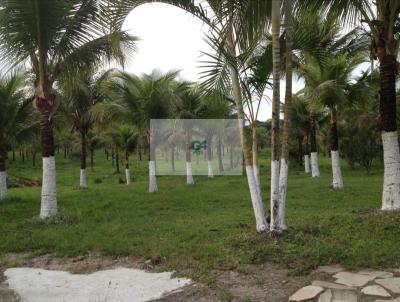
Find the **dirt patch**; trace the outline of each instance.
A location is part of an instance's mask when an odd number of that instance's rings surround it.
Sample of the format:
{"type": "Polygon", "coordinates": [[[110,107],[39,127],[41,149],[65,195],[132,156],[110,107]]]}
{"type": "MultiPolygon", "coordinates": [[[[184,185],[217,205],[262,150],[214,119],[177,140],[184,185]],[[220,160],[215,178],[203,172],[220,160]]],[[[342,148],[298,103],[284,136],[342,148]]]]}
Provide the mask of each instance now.
{"type": "Polygon", "coordinates": [[[235,270],[228,270],[224,271],[218,270],[211,271],[211,276],[215,281],[216,289],[211,289],[203,285],[195,285],[186,287],[181,291],[167,296],[161,299],[155,300],[158,302],[188,302],[203,301],[218,302],[233,301],[242,302],[246,301],[257,302],[287,302],[291,294],[292,294],[300,288],[306,285],[310,284],[311,280],[319,279],[320,280],[327,280],[330,275],[319,272],[314,272],[307,276],[290,276],[288,270],[280,268],[274,265],[266,263],[258,265],[247,265],[235,270]]]}

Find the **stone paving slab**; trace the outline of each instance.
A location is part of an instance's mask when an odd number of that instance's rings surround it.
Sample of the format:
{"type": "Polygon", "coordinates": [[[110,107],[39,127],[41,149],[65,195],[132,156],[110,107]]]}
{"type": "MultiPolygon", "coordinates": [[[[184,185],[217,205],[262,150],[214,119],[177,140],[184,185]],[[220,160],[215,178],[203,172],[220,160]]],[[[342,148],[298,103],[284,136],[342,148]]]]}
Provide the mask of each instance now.
{"type": "Polygon", "coordinates": [[[333,277],[337,279],[335,282],[341,284],[352,287],[360,287],[364,286],[369,282],[375,279],[375,276],[363,275],[354,273],[346,272],[340,272],[336,274],[333,277]]]}
{"type": "Polygon", "coordinates": [[[387,279],[377,279],[375,282],[380,285],[384,287],[390,291],[396,294],[400,294],[400,278],[389,278],[387,279]]]}
{"type": "Polygon", "coordinates": [[[334,289],[351,290],[356,290],[356,288],[354,287],[350,287],[345,285],[329,282],[317,280],[316,280],[312,282],[312,285],[317,286],[318,286],[329,289],[334,289]]]}
{"type": "Polygon", "coordinates": [[[306,301],[317,297],[320,293],[322,293],[324,289],[322,287],[316,286],[307,286],[302,288],[292,295],[289,299],[289,301],[298,302],[302,301],[306,301]]]}
{"type": "Polygon", "coordinates": [[[390,293],[388,292],[382,287],[378,285],[370,285],[372,286],[367,286],[362,289],[361,292],[366,295],[373,296],[387,297],[391,297],[390,293]]]}
{"type": "Polygon", "coordinates": [[[326,273],[330,274],[334,274],[340,272],[345,271],[345,270],[342,266],[338,265],[331,265],[327,266],[322,266],[318,267],[317,271],[326,273]]]}
{"type": "Polygon", "coordinates": [[[382,271],[378,271],[362,270],[363,271],[359,271],[358,274],[373,276],[375,276],[375,278],[385,279],[387,278],[391,278],[395,275],[393,273],[389,272],[382,271]]]}

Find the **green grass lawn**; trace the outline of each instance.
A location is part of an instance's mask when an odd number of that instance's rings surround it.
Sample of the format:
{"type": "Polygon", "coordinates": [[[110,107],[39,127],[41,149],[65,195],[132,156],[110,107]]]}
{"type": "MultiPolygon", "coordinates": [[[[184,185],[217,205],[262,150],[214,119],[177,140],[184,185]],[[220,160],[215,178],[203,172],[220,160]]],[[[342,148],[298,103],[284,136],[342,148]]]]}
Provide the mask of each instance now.
{"type": "MultiPolygon", "coordinates": [[[[288,235],[272,241],[266,234],[257,234],[245,178],[240,176],[223,176],[210,180],[203,176],[195,177],[196,185],[186,186],[184,176],[162,177],[158,178],[159,192],[151,194],[147,192],[147,162],[142,162],[139,171],[132,168],[134,182],[129,186],[120,183],[119,179],[124,179],[124,174],[114,174],[110,163],[105,160],[103,153],[99,151],[96,157],[95,172],[88,171],[90,189],[82,190],[77,188],[79,181],[79,161],[64,160],[60,155],[57,159],[58,200],[61,217],[57,223],[45,224],[38,220],[40,204],[40,188],[16,188],[9,191],[10,198],[0,206],[0,256],[12,252],[29,252],[34,255],[52,253],[59,257],[83,255],[93,252],[111,256],[134,255],[161,261],[165,267],[177,270],[191,269],[195,275],[203,273],[212,268],[237,268],[242,264],[269,261],[287,266],[295,273],[302,273],[323,264],[340,263],[350,268],[359,267],[400,267],[400,213],[380,213],[382,181],[382,171],[379,165],[368,175],[361,168],[351,171],[344,162],[345,191],[335,191],[330,188],[331,176],[328,158],[321,160],[321,179],[312,179],[299,168],[293,167],[290,174],[287,208],[288,235]]],[[[42,167],[32,168],[29,161],[23,165],[18,158],[16,163],[8,163],[9,174],[40,179],[42,167]]],[[[263,154],[261,173],[264,198],[267,202],[269,195],[269,170],[267,155],[263,154]]]]}

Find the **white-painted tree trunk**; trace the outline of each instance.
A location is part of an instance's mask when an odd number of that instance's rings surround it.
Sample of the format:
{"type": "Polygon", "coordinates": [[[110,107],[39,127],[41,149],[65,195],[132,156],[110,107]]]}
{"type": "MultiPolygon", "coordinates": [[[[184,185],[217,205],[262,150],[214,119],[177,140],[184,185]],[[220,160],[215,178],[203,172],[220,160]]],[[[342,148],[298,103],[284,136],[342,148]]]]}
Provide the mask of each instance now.
{"type": "Polygon", "coordinates": [[[250,166],[246,166],[246,173],[250,192],[252,204],[256,220],[256,228],[257,232],[263,232],[268,229],[268,226],[265,218],[264,211],[263,203],[261,199],[260,198],[260,193],[257,187],[253,166],[248,165],[250,166]]]}
{"type": "Polygon", "coordinates": [[[8,194],[7,183],[7,178],[6,173],[5,171],[1,171],[0,174],[0,200],[6,199],[8,194]]]}
{"type": "Polygon", "coordinates": [[[311,152],[311,173],[313,178],[316,178],[320,177],[319,164],[318,157],[318,153],[316,152],[311,152]]]}
{"type": "Polygon", "coordinates": [[[260,203],[263,204],[263,201],[261,192],[260,175],[259,170],[259,166],[253,164],[253,168],[254,178],[255,181],[258,194],[258,198],[260,203]]]}
{"type": "Polygon", "coordinates": [[[130,171],[129,169],[125,169],[126,179],[126,183],[127,185],[131,184],[131,176],[130,171]]]}
{"type": "Polygon", "coordinates": [[[193,185],[194,183],[192,168],[192,163],[190,162],[186,162],[186,174],[187,184],[189,185],[193,185]]]}
{"type": "Polygon", "coordinates": [[[158,191],[157,181],[156,176],[156,162],[154,161],[149,161],[149,192],[154,192],[158,191]]]}
{"type": "Polygon", "coordinates": [[[333,182],[332,184],[334,189],[343,189],[344,187],[342,172],[341,173],[340,159],[339,152],[337,151],[331,151],[331,161],[333,178],[333,182]]]}
{"type": "Polygon", "coordinates": [[[57,214],[57,209],[56,186],[56,176],[55,159],[53,155],[49,157],[42,157],[43,165],[43,175],[42,184],[41,203],[40,218],[45,219],[49,217],[57,214]]]}
{"type": "Polygon", "coordinates": [[[280,230],[287,230],[287,228],[285,220],[286,198],[287,193],[288,175],[288,164],[284,158],[282,158],[281,161],[280,165],[279,180],[279,223],[278,225],[280,230]]]}
{"type": "Polygon", "coordinates": [[[271,163],[271,185],[270,212],[271,210],[270,219],[270,230],[272,231],[276,231],[279,226],[279,177],[280,167],[279,160],[272,160],[271,163]]]}
{"type": "Polygon", "coordinates": [[[212,178],[214,177],[212,163],[211,161],[207,161],[208,167],[208,178],[212,178]]]}
{"type": "Polygon", "coordinates": [[[304,156],[305,172],[306,173],[310,173],[310,158],[308,154],[307,154],[305,155],[304,156]]]}
{"type": "Polygon", "coordinates": [[[382,210],[400,210],[400,155],[399,146],[398,135],[397,131],[385,132],[384,130],[382,133],[383,150],[384,154],[384,182],[383,187],[382,206],[382,210]]]}
{"type": "Polygon", "coordinates": [[[80,172],[80,187],[83,188],[87,188],[87,184],[86,169],[81,169],[80,172]]]}

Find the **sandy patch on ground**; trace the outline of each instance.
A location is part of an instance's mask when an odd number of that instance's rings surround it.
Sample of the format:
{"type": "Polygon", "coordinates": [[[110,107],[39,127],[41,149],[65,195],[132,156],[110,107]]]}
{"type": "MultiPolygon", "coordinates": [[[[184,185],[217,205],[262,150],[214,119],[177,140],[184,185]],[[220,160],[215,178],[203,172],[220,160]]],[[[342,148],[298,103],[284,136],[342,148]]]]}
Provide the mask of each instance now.
{"type": "Polygon", "coordinates": [[[98,301],[104,302],[108,301],[123,302],[143,302],[159,298],[172,291],[175,291],[191,283],[191,280],[180,278],[172,278],[172,273],[168,272],[160,273],[151,273],[137,269],[118,268],[110,270],[104,270],[89,274],[73,274],[63,271],[55,271],[33,268],[26,268],[13,268],[7,269],[4,273],[6,281],[10,288],[18,294],[24,302],[54,302],[58,301],[81,302],[98,301]]]}

